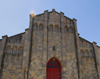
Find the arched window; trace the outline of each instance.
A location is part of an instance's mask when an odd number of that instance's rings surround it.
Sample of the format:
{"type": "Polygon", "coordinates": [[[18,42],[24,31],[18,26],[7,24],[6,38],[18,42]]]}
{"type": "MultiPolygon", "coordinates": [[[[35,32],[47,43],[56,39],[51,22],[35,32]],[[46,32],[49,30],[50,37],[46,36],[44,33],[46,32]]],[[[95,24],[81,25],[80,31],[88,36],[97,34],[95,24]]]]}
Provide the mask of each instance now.
{"type": "Polygon", "coordinates": [[[43,24],[40,24],[39,26],[39,30],[44,30],[43,24]]]}
{"type": "Polygon", "coordinates": [[[84,57],[84,51],[82,50],[79,52],[81,53],[81,57],[84,57]]]}
{"type": "Polygon", "coordinates": [[[13,48],[12,54],[17,54],[17,47],[15,45],[13,48]]]}
{"type": "Polygon", "coordinates": [[[55,25],[55,31],[58,32],[59,30],[59,29],[58,25],[55,25]]]}
{"type": "Polygon", "coordinates": [[[59,61],[55,58],[52,58],[48,61],[47,66],[47,78],[45,79],[61,79],[61,65],[59,61]]]}
{"type": "Polygon", "coordinates": [[[49,31],[53,31],[53,25],[51,24],[48,29],[49,31]]]}
{"type": "Polygon", "coordinates": [[[68,28],[69,27],[65,26],[64,31],[67,32],[68,32],[68,28]]]}
{"type": "Polygon", "coordinates": [[[86,57],[90,56],[88,55],[88,51],[86,50],[85,50],[84,55],[86,57]]]}
{"type": "Polygon", "coordinates": [[[69,33],[72,33],[73,31],[73,29],[71,25],[68,30],[69,33]]]}
{"type": "Polygon", "coordinates": [[[33,29],[36,30],[38,30],[38,27],[37,23],[34,23],[33,29]]]}
{"type": "Polygon", "coordinates": [[[19,54],[23,55],[23,47],[19,47],[18,54],[19,54]]]}
{"type": "Polygon", "coordinates": [[[11,46],[7,46],[6,51],[6,53],[11,53],[11,46]]]}
{"type": "Polygon", "coordinates": [[[89,55],[89,57],[93,57],[93,53],[92,50],[90,50],[89,55]]]}

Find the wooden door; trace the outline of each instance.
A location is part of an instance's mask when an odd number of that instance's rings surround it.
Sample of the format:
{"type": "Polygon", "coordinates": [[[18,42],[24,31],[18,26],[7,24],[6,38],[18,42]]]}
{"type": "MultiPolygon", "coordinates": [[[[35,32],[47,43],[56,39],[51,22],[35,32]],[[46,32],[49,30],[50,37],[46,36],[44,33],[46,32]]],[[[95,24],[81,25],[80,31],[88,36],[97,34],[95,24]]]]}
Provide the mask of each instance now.
{"type": "Polygon", "coordinates": [[[59,62],[56,58],[53,58],[49,60],[47,64],[47,79],[61,79],[61,66],[59,62]]]}

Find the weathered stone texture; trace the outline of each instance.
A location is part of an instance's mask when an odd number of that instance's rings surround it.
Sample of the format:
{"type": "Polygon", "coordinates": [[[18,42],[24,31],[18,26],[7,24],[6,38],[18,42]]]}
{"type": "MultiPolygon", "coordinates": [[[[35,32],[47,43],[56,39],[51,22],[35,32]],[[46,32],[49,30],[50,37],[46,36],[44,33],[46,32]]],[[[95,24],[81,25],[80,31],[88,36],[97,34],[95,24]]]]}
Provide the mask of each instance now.
{"type": "Polygon", "coordinates": [[[65,14],[61,12],[59,13],[54,10],[54,9],[50,12],[46,11],[45,10],[43,14],[36,15],[35,17],[30,16],[30,24],[29,29],[27,29],[26,28],[25,33],[23,33],[9,37],[5,36],[4,35],[2,40],[0,40],[0,63],[1,73],[0,75],[1,79],[46,79],[47,69],[47,65],[48,61],[52,58],[56,58],[59,62],[61,65],[61,75],[62,79],[99,79],[100,75],[100,47],[95,44],[97,43],[92,43],[78,36],[77,30],[76,19],[73,19],[73,20],[63,15],[65,14]]]}
{"type": "Polygon", "coordinates": [[[89,50],[89,48],[93,49],[92,43],[80,37],[78,38],[80,38],[79,43],[80,43],[80,47],[88,48],[89,50]]]}
{"type": "Polygon", "coordinates": [[[85,57],[81,58],[81,69],[80,67],[81,71],[80,69],[81,77],[81,79],[98,79],[97,76],[97,74],[95,66],[95,62],[93,57],[87,58],[89,57],[85,57]]]}
{"type": "Polygon", "coordinates": [[[97,63],[98,74],[100,78],[100,47],[97,47],[96,57],[97,63]]]}
{"type": "Polygon", "coordinates": [[[59,13],[58,13],[54,11],[54,12],[49,13],[49,21],[54,21],[56,24],[56,22],[60,22],[60,17],[59,13]]]}
{"type": "Polygon", "coordinates": [[[29,79],[33,79],[31,78],[35,79],[39,78],[37,79],[43,79],[43,72],[42,74],[43,70],[43,66],[42,68],[43,64],[43,40],[44,36],[44,32],[42,29],[41,31],[33,29],[35,30],[33,30],[32,41],[32,49],[31,54],[32,52],[31,56],[31,60],[29,74],[29,79]],[[35,74],[32,74],[33,73],[35,74]]]}
{"type": "Polygon", "coordinates": [[[24,77],[24,75],[22,69],[22,55],[16,54],[15,55],[11,54],[5,54],[4,62],[3,65],[4,63],[3,70],[2,74],[3,72],[2,77],[1,79],[23,79],[24,77]]]}
{"type": "Polygon", "coordinates": [[[34,19],[39,21],[44,20],[44,15],[42,14],[39,15],[34,18],[34,19]]]}
{"type": "Polygon", "coordinates": [[[5,78],[12,79],[12,78],[16,79],[19,78],[17,79],[22,79],[24,75],[23,76],[22,66],[23,56],[23,52],[24,48],[23,50],[24,44],[24,34],[19,35],[21,34],[14,36],[13,37],[9,37],[7,40],[7,43],[5,47],[4,55],[3,62],[4,60],[3,64],[2,79],[7,79],[5,78]]]}
{"type": "Polygon", "coordinates": [[[32,60],[30,64],[29,77],[29,79],[43,79],[43,74],[44,70],[43,72],[43,66],[42,61],[38,58],[36,58],[32,60]]]}
{"type": "Polygon", "coordinates": [[[84,39],[80,37],[80,42],[79,40],[80,44],[80,59],[81,57],[80,62],[80,75],[81,79],[98,79],[97,74],[98,76],[97,72],[98,73],[96,69],[95,55],[95,50],[94,52],[93,44],[88,41],[87,41],[84,39]]]}

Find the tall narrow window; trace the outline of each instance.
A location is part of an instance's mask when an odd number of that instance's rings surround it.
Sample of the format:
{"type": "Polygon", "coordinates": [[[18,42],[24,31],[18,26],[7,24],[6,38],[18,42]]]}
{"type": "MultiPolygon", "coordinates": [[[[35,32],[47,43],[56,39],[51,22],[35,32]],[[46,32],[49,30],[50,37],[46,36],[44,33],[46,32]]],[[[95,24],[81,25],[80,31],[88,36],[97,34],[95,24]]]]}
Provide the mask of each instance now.
{"type": "Polygon", "coordinates": [[[64,31],[67,32],[68,32],[68,28],[69,27],[65,26],[64,31]]]}
{"type": "Polygon", "coordinates": [[[53,51],[57,50],[56,49],[54,45],[53,47],[53,51]]]}
{"type": "Polygon", "coordinates": [[[89,56],[88,53],[87,49],[84,53],[84,56],[87,57],[89,56]]]}
{"type": "Polygon", "coordinates": [[[81,51],[80,54],[81,52],[81,57],[84,57],[84,53],[82,49],[81,51]]]}
{"type": "Polygon", "coordinates": [[[43,24],[40,24],[39,26],[39,30],[44,30],[43,24]]]}
{"type": "Polygon", "coordinates": [[[68,30],[69,33],[72,33],[73,31],[73,29],[71,25],[68,30]]]}
{"type": "Polygon", "coordinates": [[[20,47],[18,53],[19,54],[23,55],[23,47],[20,47]]]}
{"type": "Polygon", "coordinates": [[[17,47],[15,46],[14,45],[12,54],[17,54],[17,47]]]}
{"type": "Polygon", "coordinates": [[[92,50],[90,50],[89,55],[89,57],[93,57],[93,53],[92,50]]]}
{"type": "Polygon", "coordinates": [[[53,25],[51,24],[48,28],[49,31],[53,31],[53,25]]]}
{"type": "Polygon", "coordinates": [[[11,53],[11,47],[9,46],[7,46],[6,51],[6,53],[11,53]]]}
{"type": "Polygon", "coordinates": [[[58,32],[59,32],[59,28],[58,25],[55,25],[55,31],[58,32]]]}
{"type": "Polygon", "coordinates": [[[34,31],[35,30],[38,30],[38,26],[36,22],[33,26],[34,31]]]}

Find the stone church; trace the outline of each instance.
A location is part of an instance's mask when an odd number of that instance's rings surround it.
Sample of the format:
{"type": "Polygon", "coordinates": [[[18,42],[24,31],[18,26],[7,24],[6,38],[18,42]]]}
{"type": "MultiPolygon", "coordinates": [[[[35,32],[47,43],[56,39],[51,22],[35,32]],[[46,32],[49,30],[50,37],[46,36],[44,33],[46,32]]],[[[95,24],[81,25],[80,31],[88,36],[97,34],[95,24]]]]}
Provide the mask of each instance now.
{"type": "Polygon", "coordinates": [[[71,19],[65,16],[63,12],[56,12],[55,9],[51,9],[53,10],[49,12],[48,10],[44,11],[44,13],[37,15],[31,14],[30,17],[30,21],[29,28],[25,29],[25,32],[9,37],[7,35],[3,36],[2,35],[2,39],[0,39],[0,79],[100,79],[100,47],[96,45],[96,42],[90,42],[87,40],[79,36],[79,34],[77,30],[77,20],[73,18],[74,19],[71,19]]]}

